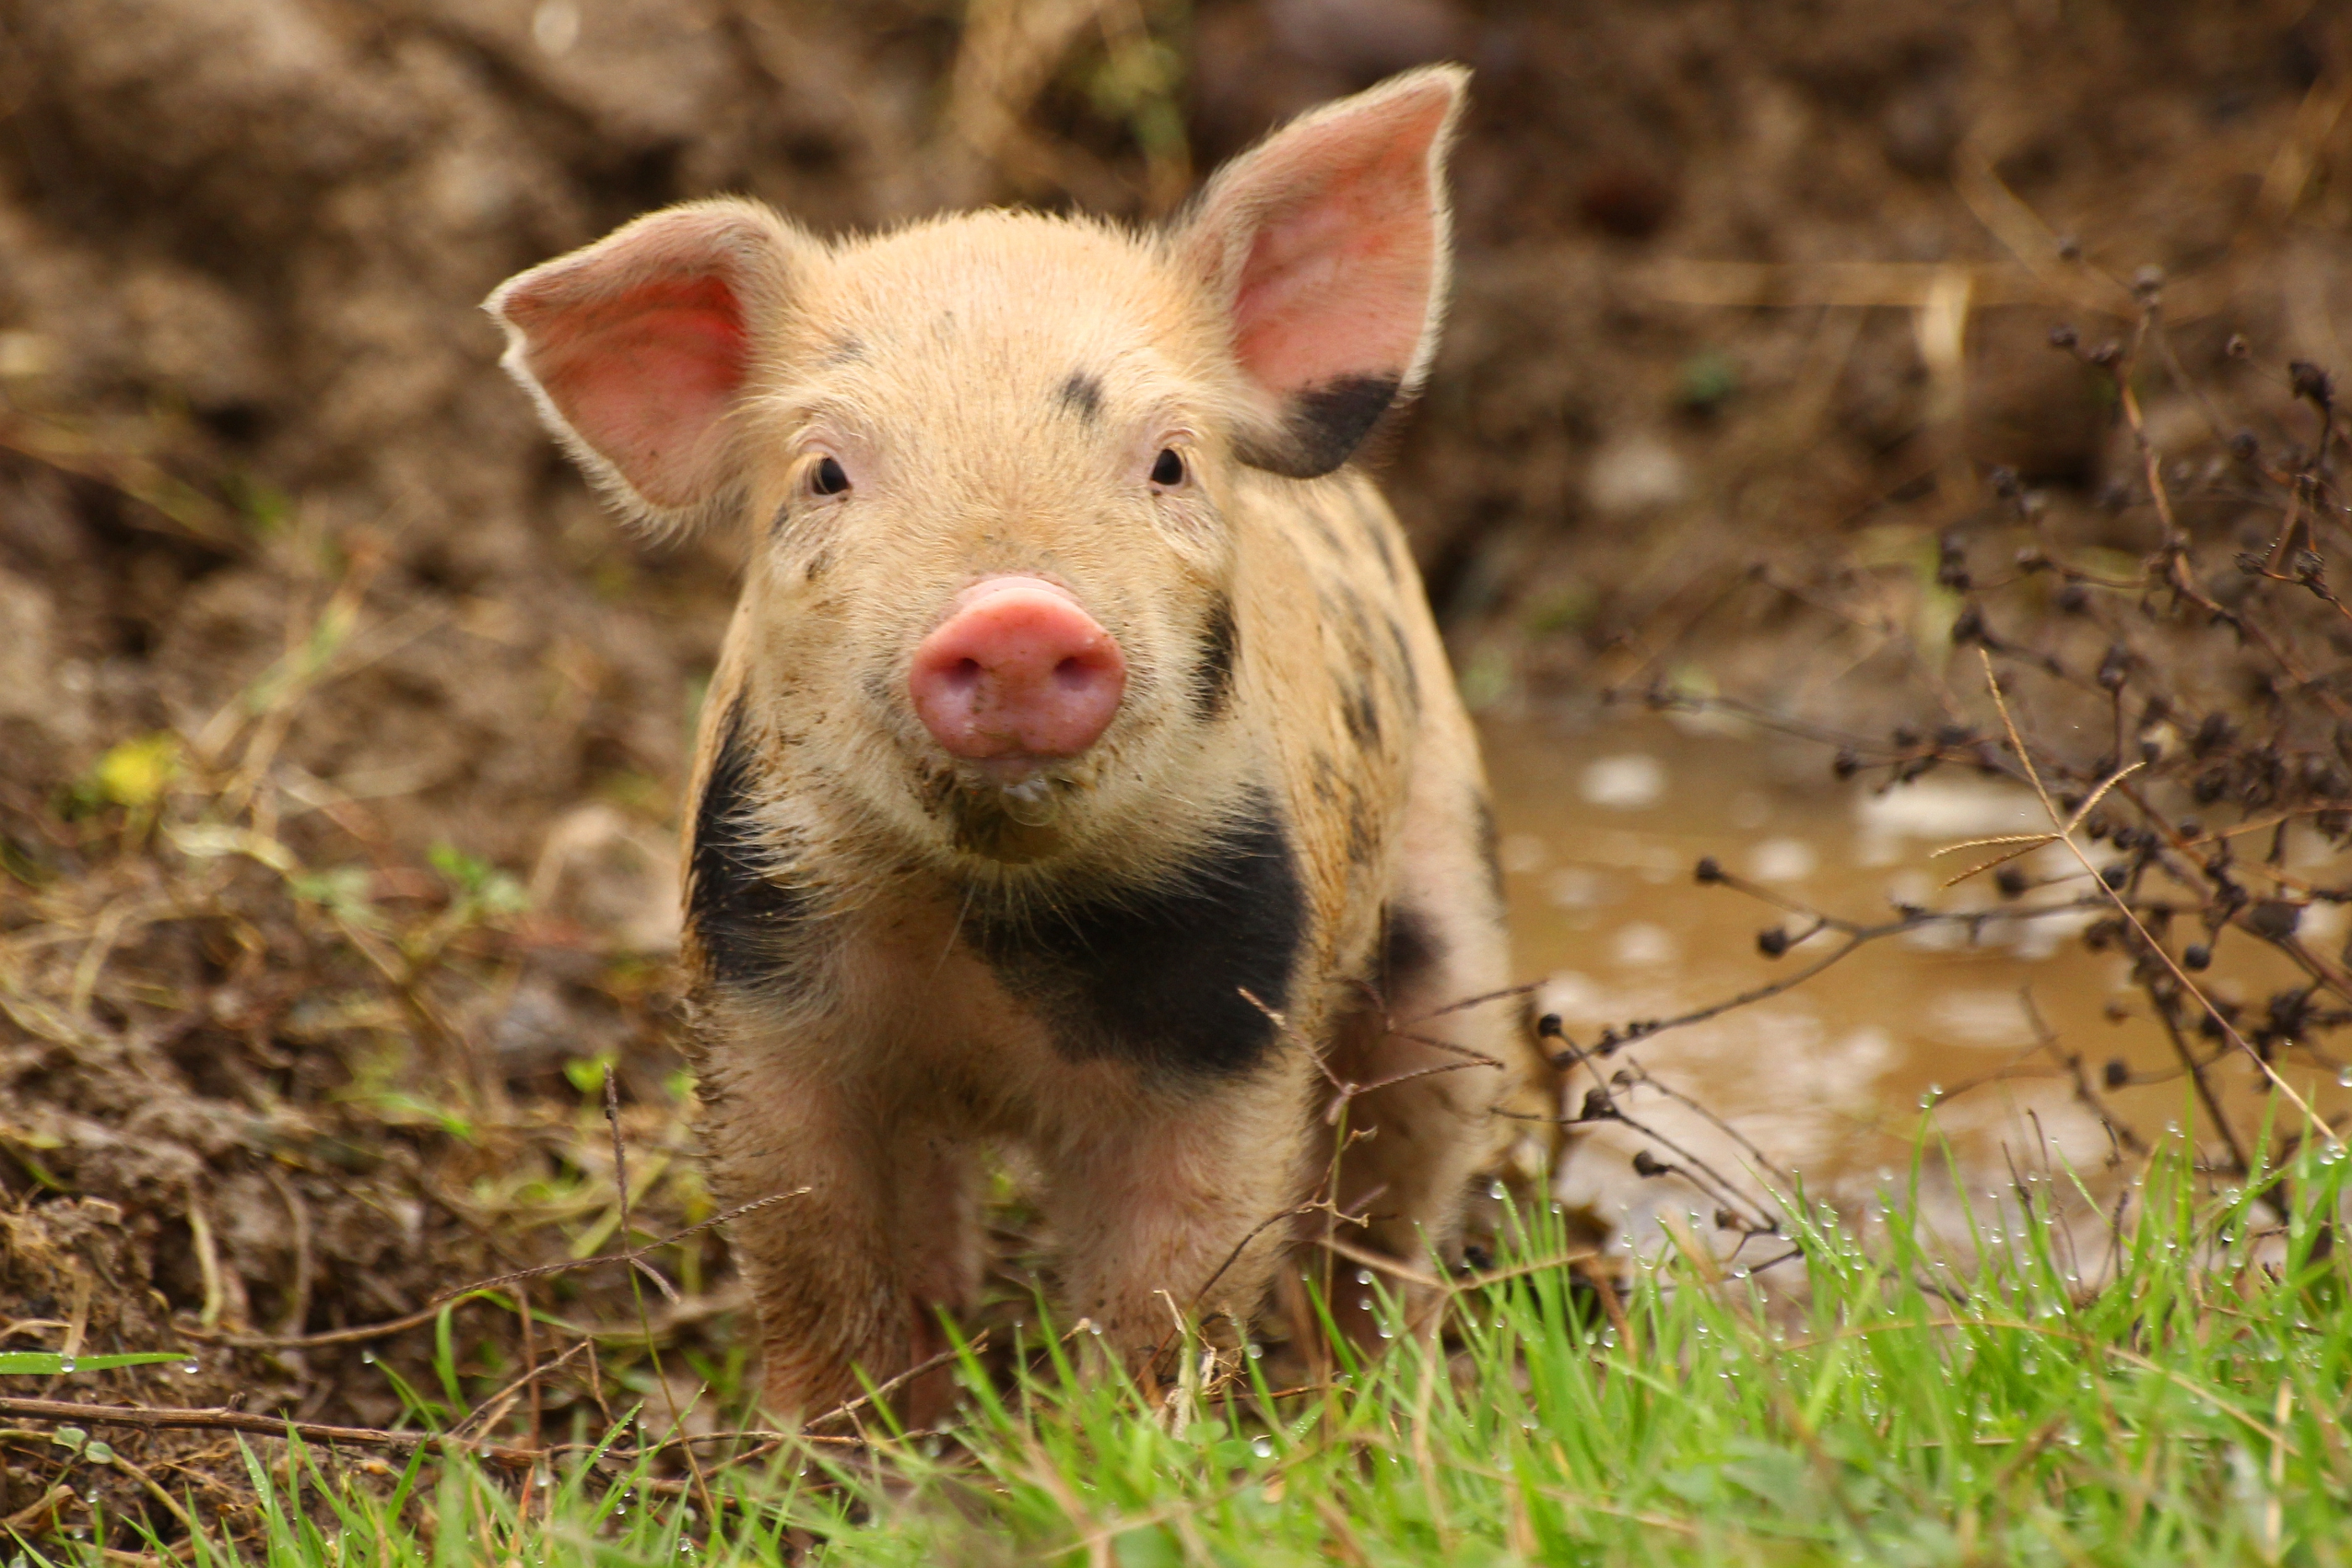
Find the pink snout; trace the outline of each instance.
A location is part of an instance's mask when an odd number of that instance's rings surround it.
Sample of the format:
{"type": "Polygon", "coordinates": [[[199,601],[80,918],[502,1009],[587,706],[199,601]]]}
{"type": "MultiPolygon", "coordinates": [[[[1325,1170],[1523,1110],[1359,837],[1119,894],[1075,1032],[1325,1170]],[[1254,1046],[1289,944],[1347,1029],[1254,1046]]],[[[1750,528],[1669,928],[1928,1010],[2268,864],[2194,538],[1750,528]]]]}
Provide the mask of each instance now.
{"type": "Polygon", "coordinates": [[[908,685],[918,716],[944,748],[955,757],[975,760],[1065,758],[1082,752],[1106,730],[1123,698],[1124,658],[1116,641],[1067,592],[1038,578],[1003,575],[980,581],[960,593],[947,617],[917,648],[908,685]]]}

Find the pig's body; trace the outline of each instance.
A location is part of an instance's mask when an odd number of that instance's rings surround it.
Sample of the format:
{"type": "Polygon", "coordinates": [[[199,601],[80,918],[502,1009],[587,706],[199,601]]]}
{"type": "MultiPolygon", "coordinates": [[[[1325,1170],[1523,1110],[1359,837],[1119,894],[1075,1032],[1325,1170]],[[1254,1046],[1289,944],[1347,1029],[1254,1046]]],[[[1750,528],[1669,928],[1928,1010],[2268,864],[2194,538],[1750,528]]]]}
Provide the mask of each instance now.
{"type": "Polygon", "coordinates": [[[1248,1318],[1333,1161],[1332,1084],[1404,1080],[1352,1099],[1336,1199],[1355,1241],[1412,1261],[1454,1242],[1465,1183],[1500,1141],[1492,1112],[1525,1060],[1506,1005],[1437,1009],[1505,986],[1507,963],[1477,750],[1395,521],[1367,479],[1338,465],[1426,361],[1443,281],[1444,219],[1434,180],[1459,79],[1432,71],[1310,118],[1223,177],[1189,226],[1148,239],[1078,221],[990,212],[828,247],[747,203],[674,208],[500,290],[517,371],[594,475],[656,520],[732,515],[758,531],[744,591],[707,704],[689,828],[688,925],[712,1173],[723,1202],[808,1189],[737,1221],[736,1240],[761,1319],[770,1403],[804,1415],[905,1370],[940,1347],[937,1312],[969,1303],[979,1281],[978,1156],[992,1143],[1026,1151],[1064,1254],[1062,1296],[1130,1358],[1170,1336],[1178,1312],[1248,1318]]]}

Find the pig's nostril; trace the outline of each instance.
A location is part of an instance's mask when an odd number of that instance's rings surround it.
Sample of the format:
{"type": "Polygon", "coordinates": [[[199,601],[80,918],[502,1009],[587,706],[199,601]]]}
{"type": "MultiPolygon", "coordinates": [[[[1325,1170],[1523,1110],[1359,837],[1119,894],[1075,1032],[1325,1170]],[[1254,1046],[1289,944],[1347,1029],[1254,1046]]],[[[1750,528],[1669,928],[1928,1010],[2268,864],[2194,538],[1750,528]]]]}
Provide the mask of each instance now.
{"type": "Polygon", "coordinates": [[[949,686],[959,691],[968,691],[979,685],[986,674],[984,667],[975,658],[966,657],[957,661],[942,672],[942,678],[949,686]]]}
{"type": "Polygon", "coordinates": [[[1054,674],[1057,683],[1066,689],[1076,689],[1092,683],[1096,670],[1091,663],[1074,656],[1063,659],[1055,668],[1054,674]]]}

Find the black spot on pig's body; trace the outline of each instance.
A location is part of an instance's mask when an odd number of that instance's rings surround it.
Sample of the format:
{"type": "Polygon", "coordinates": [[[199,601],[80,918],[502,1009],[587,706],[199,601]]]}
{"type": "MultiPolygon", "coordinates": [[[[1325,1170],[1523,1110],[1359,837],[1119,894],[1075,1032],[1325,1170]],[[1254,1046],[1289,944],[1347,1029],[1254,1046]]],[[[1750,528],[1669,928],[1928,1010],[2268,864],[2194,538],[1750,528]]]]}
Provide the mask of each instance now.
{"type": "Polygon", "coordinates": [[[1391,615],[1386,622],[1386,628],[1397,663],[1399,683],[1409,711],[1417,716],[1420,711],[1420,692],[1417,668],[1402,624],[1391,615]]]}
{"type": "Polygon", "coordinates": [[[1384,574],[1391,585],[1401,584],[1402,567],[1391,523],[1374,501],[1369,489],[1360,486],[1351,493],[1351,500],[1368,539],[1381,565],[1384,574]]]}
{"type": "Polygon", "coordinates": [[[1382,733],[1378,706],[1366,685],[1360,681],[1349,688],[1342,697],[1343,720],[1350,736],[1360,747],[1369,750],[1380,746],[1382,733]]]}
{"type": "Polygon", "coordinates": [[[752,802],[753,762],[740,706],[729,710],[709,776],[696,808],[688,895],[688,919],[710,978],[722,986],[755,991],[778,990],[793,977],[787,939],[808,920],[811,900],[806,891],[776,881],[748,818],[752,802]]]}
{"type": "Polygon", "coordinates": [[[966,927],[1010,994],[1037,1009],[1061,1051],[1074,1061],[1119,1057],[1154,1072],[1175,1077],[1218,1078],[1245,1074],[1261,1065],[1278,1044],[1274,1023],[1243,992],[1276,1011],[1287,1006],[1291,976],[1307,922],[1307,909],[1294,849],[1270,797],[1254,791],[1239,821],[1218,841],[1150,886],[1035,897],[1022,910],[974,910],[966,927]]]}
{"type": "Polygon", "coordinates": [[[1318,802],[1328,808],[1336,809],[1339,803],[1338,775],[1336,764],[1331,757],[1318,751],[1309,758],[1309,788],[1318,802]]]}
{"type": "Polygon", "coordinates": [[[1103,404],[1103,390],[1098,379],[1084,371],[1074,371],[1061,383],[1056,396],[1062,407],[1076,415],[1084,422],[1091,423],[1100,419],[1103,404]]]}
{"type": "Polygon", "coordinates": [[[1397,396],[1401,382],[1394,377],[1348,376],[1292,395],[1286,412],[1282,441],[1270,444],[1250,443],[1241,450],[1244,462],[1291,478],[1316,478],[1336,470],[1351,456],[1397,396]]]}
{"type": "Polygon", "coordinates": [[[1349,632],[1349,650],[1355,663],[1360,666],[1370,660],[1372,635],[1370,623],[1361,597],[1351,590],[1343,588],[1339,601],[1348,621],[1349,632]]]}
{"type": "Polygon", "coordinates": [[[1196,715],[1203,723],[1214,721],[1230,708],[1234,691],[1240,633],[1231,597],[1221,592],[1213,597],[1202,627],[1201,656],[1193,670],[1193,705],[1196,715]]]}
{"type": "Polygon", "coordinates": [[[1496,821],[1490,802],[1482,793],[1474,799],[1474,808],[1476,828],[1476,852],[1491,894],[1496,904],[1500,904],[1504,899],[1503,880],[1499,859],[1499,837],[1496,821]]]}
{"type": "Polygon", "coordinates": [[[835,366],[857,362],[866,358],[866,350],[865,344],[856,338],[846,338],[835,342],[826,353],[825,360],[827,364],[835,366]]]}
{"type": "Polygon", "coordinates": [[[1383,1000],[1391,1000],[1420,978],[1444,955],[1443,946],[1431,921],[1417,908],[1405,904],[1392,904],[1385,911],[1378,988],[1383,1000]]]}

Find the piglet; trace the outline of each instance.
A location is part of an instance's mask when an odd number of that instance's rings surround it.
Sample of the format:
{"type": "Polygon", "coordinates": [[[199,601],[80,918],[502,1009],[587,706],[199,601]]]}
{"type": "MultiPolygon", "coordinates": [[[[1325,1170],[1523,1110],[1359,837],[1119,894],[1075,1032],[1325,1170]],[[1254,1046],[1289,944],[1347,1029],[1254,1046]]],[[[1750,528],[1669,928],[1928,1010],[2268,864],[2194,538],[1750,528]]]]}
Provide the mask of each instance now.
{"type": "MultiPolygon", "coordinates": [[[[807,1189],[736,1221],[732,1236],[761,1323],[767,1402],[781,1419],[805,1418],[933,1358],[981,1280],[980,1175],[992,1147],[1021,1160],[1056,1240],[1061,1307],[1132,1366],[1187,1320],[1247,1325],[1291,1250],[1326,1233],[1421,1271],[1457,1250],[1466,1186],[1508,1134],[1493,1108],[1536,1069],[1507,1000],[1507,959],[1481,760],[1397,521],[1350,457],[1430,364],[1449,266],[1443,165],[1466,78],[1444,67],[1412,72],[1304,116],[1221,171],[1183,216],[1156,231],[1001,209],[926,220],[875,235],[824,241],[748,200],[676,205],[506,282],[487,304],[509,338],[504,363],[611,504],[646,528],[730,527],[751,541],[744,586],[704,708],[687,831],[686,928],[710,1176],[722,1203],[807,1189]]],[[[1341,1326],[1370,1332],[1349,1290],[1341,1326]]]]}

